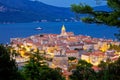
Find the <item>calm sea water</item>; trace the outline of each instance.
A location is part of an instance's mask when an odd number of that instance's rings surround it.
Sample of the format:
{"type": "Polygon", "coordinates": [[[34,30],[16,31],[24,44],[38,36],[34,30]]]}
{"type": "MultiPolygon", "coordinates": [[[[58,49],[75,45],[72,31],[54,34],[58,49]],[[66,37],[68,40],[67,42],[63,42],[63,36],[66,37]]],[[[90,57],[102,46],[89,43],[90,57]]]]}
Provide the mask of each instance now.
{"type": "Polygon", "coordinates": [[[0,43],[8,43],[10,42],[10,38],[23,37],[21,38],[26,37],[36,34],[49,33],[51,33],[60,34],[61,30],[61,26],[64,24],[66,28],[66,31],[69,32],[69,31],[73,32],[77,35],[81,34],[82,35],[88,35],[94,37],[100,38],[115,39],[114,33],[117,33],[118,32],[117,28],[111,27],[109,27],[105,25],[89,24],[84,23],[80,22],[47,22],[43,23],[24,23],[8,24],[0,24],[0,43]],[[43,30],[38,30],[34,29],[36,28],[39,27],[43,28],[43,30]]]}

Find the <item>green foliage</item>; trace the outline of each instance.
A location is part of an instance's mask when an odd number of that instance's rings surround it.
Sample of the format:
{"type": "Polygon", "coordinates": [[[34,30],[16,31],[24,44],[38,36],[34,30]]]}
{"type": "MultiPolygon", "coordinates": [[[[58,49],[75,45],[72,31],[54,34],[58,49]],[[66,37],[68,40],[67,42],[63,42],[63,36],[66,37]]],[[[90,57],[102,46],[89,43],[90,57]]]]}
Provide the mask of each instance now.
{"type": "MultiPolygon", "coordinates": [[[[74,4],[72,5],[71,6],[72,11],[76,13],[77,14],[88,14],[90,15],[84,18],[82,18],[82,21],[88,23],[92,23],[105,24],[111,26],[120,27],[120,0],[107,0],[107,3],[110,8],[112,8],[113,11],[109,12],[105,11],[93,11],[93,10],[90,6],[86,5],[79,4],[79,5],[74,4]],[[88,17],[91,15],[93,17],[88,17]]],[[[120,40],[120,33],[114,35],[120,40]]]]}
{"type": "Polygon", "coordinates": [[[78,14],[82,14],[80,13],[85,14],[89,14],[95,18],[88,17],[86,18],[81,19],[85,22],[91,23],[92,22],[99,23],[99,21],[105,24],[112,26],[120,26],[119,22],[120,23],[119,17],[120,19],[120,1],[118,0],[107,0],[108,4],[113,10],[113,12],[109,12],[105,11],[107,12],[103,11],[93,11],[93,10],[90,6],[81,4],[79,5],[74,4],[72,5],[71,6],[72,11],[78,14]],[[97,21],[94,21],[95,20],[97,21]]]}
{"type": "Polygon", "coordinates": [[[106,69],[107,63],[103,61],[101,61],[102,62],[98,65],[102,70],[105,69],[106,69]]]}
{"type": "Polygon", "coordinates": [[[39,54],[41,53],[37,52],[33,54],[32,54],[30,58],[30,62],[29,60],[28,64],[26,64],[22,72],[24,75],[26,79],[27,80],[64,80],[64,76],[63,78],[62,76],[59,69],[54,69],[50,68],[47,66],[43,56],[39,54]]]}
{"type": "Polygon", "coordinates": [[[118,11],[120,11],[120,0],[107,0],[108,7],[109,5],[113,10],[118,11]]]}
{"type": "Polygon", "coordinates": [[[119,52],[120,52],[120,45],[110,45],[109,51],[110,50],[115,50],[119,52]]]}
{"type": "Polygon", "coordinates": [[[118,60],[113,63],[109,64],[108,69],[109,69],[110,79],[110,80],[114,80],[112,79],[116,80],[120,80],[120,73],[119,75],[120,69],[120,57],[118,60]]]}
{"type": "Polygon", "coordinates": [[[79,60],[78,62],[78,66],[87,67],[91,68],[93,65],[89,63],[84,60],[79,60]]]}
{"type": "Polygon", "coordinates": [[[83,22],[89,23],[93,23],[94,21],[95,20],[89,17],[85,17],[81,19],[83,22]]]}
{"type": "Polygon", "coordinates": [[[3,46],[4,45],[0,45],[0,80],[23,80],[23,79],[21,75],[18,70],[17,66],[15,62],[15,60],[14,60],[10,57],[10,53],[11,55],[12,53],[11,54],[8,48],[3,46]]]}
{"type": "Polygon", "coordinates": [[[65,80],[65,78],[61,76],[60,72],[58,72],[60,71],[56,69],[52,69],[47,67],[48,68],[43,68],[41,72],[41,79],[39,80],[65,80]]]}
{"type": "Polygon", "coordinates": [[[29,60],[28,64],[25,65],[23,72],[24,73],[26,78],[29,80],[38,80],[41,78],[38,76],[41,76],[40,71],[41,73],[41,66],[44,65],[43,61],[43,57],[38,54],[40,53],[37,52],[35,53],[30,56],[30,60],[29,60]]]}
{"type": "Polygon", "coordinates": [[[71,6],[71,10],[76,13],[92,13],[93,9],[88,5],[87,5],[80,3],[79,5],[73,4],[71,6]]]}
{"type": "Polygon", "coordinates": [[[68,57],[68,60],[72,61],[76,59],[76,57],[68,57]]]}
{"type": "Polygon", "coordinates": [[[74,13],[75,11],[76,17],[77,18],[75,19],[80,20],[79,18],[79,14],[83,14],[87,13],[91,14],[93,11],[93,9],[88,5],[86,5],[81,3],[77,5],[76,4],[72,4],[71,7],[71,9],[74,13]]]}
{"type": "Polygon", "coordinates": [[[101,68],[101,69],[98,73],[99,80],[120,80],[120,73],[119,75],[120,67],[120,57],[117,61],[113,62],[106,61],[108,62],[103,62],[99,65],[101,68]]]}
{"type": "Polygon", "coordinates": [[[92,68],[92,64],[88,63],[87,62],[83,60],[79,60],[78,64],[75,71],[72,72],[74,73],[70,76],[71,80],[97,80],[96,75],[96,74],[92,68]]]}
{"type": "Polygon", "coordinates": [[[91,65],[90,64],[86,62],[81,60],[79,61],[75,71],[72,72],[74,73],[70,76],[71,80],[120,80],[120,73],[119,75],[120,67],[120,57],[117,61],[113,62],[112,63],[109,59],[105,62],[102,61],[99,65],[99,68],[101,68],[101,70],[97,72],[95,72],[91,67],[93,66],[91,65]]]}

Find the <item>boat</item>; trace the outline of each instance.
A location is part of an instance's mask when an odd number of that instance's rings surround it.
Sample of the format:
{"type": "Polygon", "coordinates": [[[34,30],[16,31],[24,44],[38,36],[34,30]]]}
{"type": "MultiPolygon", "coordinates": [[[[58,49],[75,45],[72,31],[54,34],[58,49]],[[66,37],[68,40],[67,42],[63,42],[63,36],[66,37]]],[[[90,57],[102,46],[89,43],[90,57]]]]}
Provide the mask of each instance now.
{"type": "Polygon", "coordinates": [[[42,30],[42,28],[41,27],[37,27],[36,30],[42,30]]]}

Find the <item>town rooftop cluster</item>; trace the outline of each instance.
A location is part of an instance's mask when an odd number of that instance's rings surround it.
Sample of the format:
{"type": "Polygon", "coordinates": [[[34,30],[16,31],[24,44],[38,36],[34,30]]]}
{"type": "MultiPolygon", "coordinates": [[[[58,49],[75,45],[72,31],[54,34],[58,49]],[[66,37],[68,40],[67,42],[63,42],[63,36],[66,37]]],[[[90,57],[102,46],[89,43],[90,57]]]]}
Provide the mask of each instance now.
{"type": "Polygon", "coordinates": [[[20,55],[21,56],[15,57],[15,58],[18,63],[25,62],[29,60],[29,55],[30,57],[31,52],[34,52],[38,50],[42,55],[43,53],[46,58],[50,58],[53,60],[50,62],[48,62],[50,67],[54,68],[59,67],[67,70],[69,65],[68,66],[69,61],[68,58],[71,57],[75,57],[76,59],[75,63],[80,59],[84,60],[96,66],[102,61],[106,61],[107,59],[111,59],[109,60],[113,61],[117,60],[120,55],[120,52],[115,50],[110,50],[110,45],[120,45],[120,42],[115,41],[107,39],[99,38],[94,38],[89,36],[79,35],[74,35],[74,33],[72,32],[66,32],[65,26],[63,24],[60,34],[43,34],[33,35],[29,37],[25,38],[11,38],[11,45],[13,50],[17,51],[20,55]]]}

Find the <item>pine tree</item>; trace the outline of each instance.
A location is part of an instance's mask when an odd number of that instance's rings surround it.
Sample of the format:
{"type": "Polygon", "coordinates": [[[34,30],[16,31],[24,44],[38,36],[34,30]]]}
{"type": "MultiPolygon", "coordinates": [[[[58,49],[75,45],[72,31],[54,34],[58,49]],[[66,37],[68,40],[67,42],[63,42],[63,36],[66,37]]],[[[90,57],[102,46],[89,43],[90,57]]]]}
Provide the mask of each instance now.
{"type": "Polygon", "coordinates": [[[3,46],[4,45],[0,45],[0,80],[23,80],[22,77],[18,71],[18,68],[15,62],[16,61],[11,58],[13,57],[10,57],[10,53],[11,54],[8,48],[3,46]]]}

